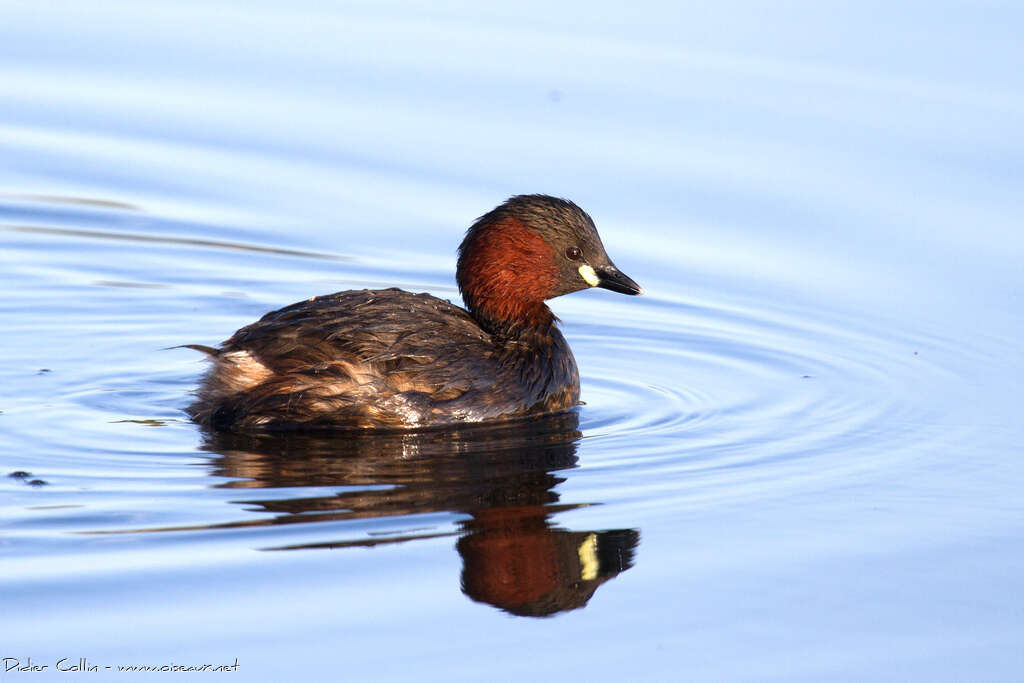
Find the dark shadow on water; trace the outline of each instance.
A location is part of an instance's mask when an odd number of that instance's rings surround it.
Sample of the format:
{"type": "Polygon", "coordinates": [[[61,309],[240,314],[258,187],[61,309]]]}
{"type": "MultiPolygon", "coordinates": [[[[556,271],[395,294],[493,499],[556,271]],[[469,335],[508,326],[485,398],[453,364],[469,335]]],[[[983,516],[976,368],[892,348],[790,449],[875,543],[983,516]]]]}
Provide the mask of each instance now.
{"type": "Polygon", "coordinates": [[[585,606],[599,585],[631,567],[639,537],[637,529],[570,531],[555,526],[551,515],[582,506],[560,504],[556,487],[565,479],[557,474],[577,465],[578,415],[573,412],[502,425],[392,434],[336,433],[269,435],[244,435],[206,432],[203,448],[218,455],[214,461],[215,474],[236,479],[222,486],[233,488],[347,487],[333,495],[244,501],[246,506],[274,514],[273,518],[227,526],[303,523],[406,516],[443,512],[468,514],[458,533],[437,530],[410,519],[410,528],[360,539],[281,546],[265,550],[364,547],[451,535],[459,537],[455,546],[463,561],[461,584],[465,595],[517,615],[544,616],[585,606]]]}
{"type": "Polygon", "coordinates": [[[0,224],[0,230],[77,238],[85,238],[161,244],[162,245],[180,245],[253,252],[335,261],[352,261],[350,257],[311,251],[209,239],[111,231],[48,227],[44,226],[0,224]]]}

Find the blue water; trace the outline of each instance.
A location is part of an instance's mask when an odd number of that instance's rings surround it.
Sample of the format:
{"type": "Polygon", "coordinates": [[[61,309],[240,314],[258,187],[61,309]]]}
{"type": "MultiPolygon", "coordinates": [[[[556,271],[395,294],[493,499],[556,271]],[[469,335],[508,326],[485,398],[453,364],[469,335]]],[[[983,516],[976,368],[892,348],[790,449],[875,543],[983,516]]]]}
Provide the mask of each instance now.
{"type": "Polygon", "coordinates": [[[1024,440],[1021,288],[1024,258],[1024,10],[1010,4],[945,3],[633,4],[477,4],[134,3],[3,2],[0,32],[0,562],[2,680],[67,680],[57,669],[87,659],[92,681],[155,677],[116,667],[234,665],[240,680],[514,680],[863,681],[1019,681],[1024,675],[1024,440]],[[581,369],[585,406],[566,420],[451,435],[353,439],[236,439],[202,432],[183,415],[204,363],[181,344],[215,344],[270,309],[345,288],[397,286],[455,299],[454,252],[466,225],[511,194],[540,191],[574,199],[594,217],[611,258],[648,292],[639,299],[593,290],[552,301],[581,369]]]}

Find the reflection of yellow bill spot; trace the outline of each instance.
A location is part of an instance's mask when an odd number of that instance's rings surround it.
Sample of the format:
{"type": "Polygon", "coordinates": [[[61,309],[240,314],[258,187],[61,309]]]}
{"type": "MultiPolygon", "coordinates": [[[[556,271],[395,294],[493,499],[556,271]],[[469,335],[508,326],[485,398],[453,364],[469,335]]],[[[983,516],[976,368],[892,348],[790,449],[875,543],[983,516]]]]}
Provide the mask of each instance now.
{"type": "Polygon", "coordinates": [[[599,560],[597,554],[597,535],[594,533],[590,533],[579,547],[578,551],[581,567],[580,575],[582,580],[593,580],[597,578],[599,567],[599,560]]]}
{"type": "Polygon", "coordinates": [[[591,286],[597,286],[600,280],[592,267],[585,264],[580,266],[578,270],[582,278],[591,286]]]}

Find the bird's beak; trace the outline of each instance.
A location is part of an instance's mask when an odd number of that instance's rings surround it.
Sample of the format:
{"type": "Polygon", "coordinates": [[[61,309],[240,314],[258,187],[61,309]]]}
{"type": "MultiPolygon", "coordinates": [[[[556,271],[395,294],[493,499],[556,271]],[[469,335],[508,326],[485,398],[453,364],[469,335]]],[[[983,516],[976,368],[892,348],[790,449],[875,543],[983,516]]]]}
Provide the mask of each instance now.
{"type": "Polygon", "coordinates": [[[596,286],[620,293],[631,295],[640,295],[644,292],[637,283],[613,266],[604,266],[595,270],[598,280],[596,286]]]}

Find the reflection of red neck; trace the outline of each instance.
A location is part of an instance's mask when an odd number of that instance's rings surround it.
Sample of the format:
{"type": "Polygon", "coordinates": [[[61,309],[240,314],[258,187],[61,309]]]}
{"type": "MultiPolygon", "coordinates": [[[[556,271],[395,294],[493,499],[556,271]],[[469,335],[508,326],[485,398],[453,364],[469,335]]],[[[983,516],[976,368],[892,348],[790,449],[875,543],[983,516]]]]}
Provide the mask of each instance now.
{"type": "Polygon", "coordinates": [[[561,561],[557,535],[550,529],[543,506],[531,506],[522,508],[493,508],[474,512],[474,521],[467,527],[473,532],[461,540],[459,546],[464,562],[463,586],[473,598],[514,611],[557,591],[561,584],[567,580],[561,561]]]}
{"type": "Polygon", "coordinates": [[[544,330],[554,321],[553,314],[543,302],[555,291],[558,277],[558,270],[551,247],[535,232],[515,218],[504,218],[497,222],[476,227],[464,242],[457,275],[457,280],[467,307],[483,326],[493,332],[530,328],[544,330]]]}

